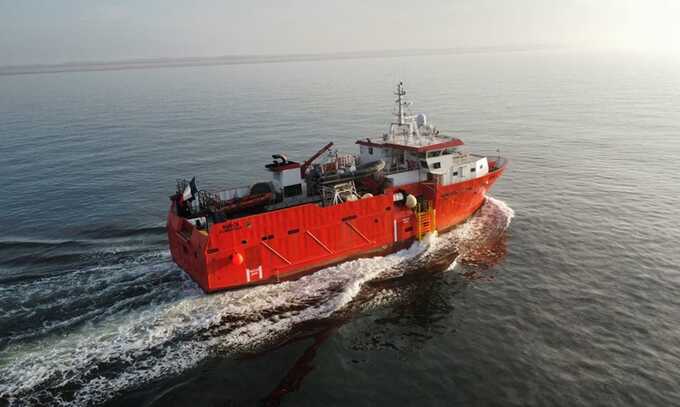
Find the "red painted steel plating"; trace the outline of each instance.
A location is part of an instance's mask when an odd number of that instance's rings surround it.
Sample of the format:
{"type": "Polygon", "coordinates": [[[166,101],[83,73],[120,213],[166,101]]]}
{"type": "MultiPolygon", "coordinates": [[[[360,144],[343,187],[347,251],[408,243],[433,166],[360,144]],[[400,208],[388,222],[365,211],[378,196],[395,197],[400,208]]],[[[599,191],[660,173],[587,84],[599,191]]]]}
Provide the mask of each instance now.
{"type": "MultiPolygon", "coordinates": [[[[208,292],[278,281],[312,271],[353,258],[393,252],[405,246],[416,237],[416,217],[414,211],[392,201],[396,189],[388,189],[384,193],[373,197],[326,207],[315,204],[306,204],[244,217],[213,225],[208,232],[195,228],[192,224],[176,214],[172,204],[168,215],[167,230],[173,260],[193,278],[204,291],[208,292]]],[[[403,186],[398,189],[422,197],[436,209],[436,226],[438,231],[449,229],[470,217],[484,202],[486,193],[505,169],[505,165],[479,178],[450,185],[440,185],[424,182],[403,186]]]]}

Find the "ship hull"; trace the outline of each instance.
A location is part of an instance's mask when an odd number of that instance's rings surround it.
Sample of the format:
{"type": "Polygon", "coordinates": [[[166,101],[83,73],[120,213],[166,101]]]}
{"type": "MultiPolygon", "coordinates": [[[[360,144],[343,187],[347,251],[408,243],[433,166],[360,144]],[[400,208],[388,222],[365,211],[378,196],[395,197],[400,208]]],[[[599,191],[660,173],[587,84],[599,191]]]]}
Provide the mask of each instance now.
{"type": "Polygon", "coordinates": [[[506,166],[502,166],[481,177],[451,185],[438,185],[434,183],[422,182],[386,190],[385,193],[361,200],[325,207],[314,204],[306,204],[244,217],[212,225],[208,231],[199,229],[177,214],[172,206],[169,212],[167,224],[168,237],[173,260],[196,281],[206,293],[286,280],[355,258],[392,253],[406,246],[429,231],[445,231],[466,220],[484,203],[486,193],[503,172],[506,166]],[[399,192],[419,196],[427,205],[427,210],[410,209],[392,197],[399,192]]]}

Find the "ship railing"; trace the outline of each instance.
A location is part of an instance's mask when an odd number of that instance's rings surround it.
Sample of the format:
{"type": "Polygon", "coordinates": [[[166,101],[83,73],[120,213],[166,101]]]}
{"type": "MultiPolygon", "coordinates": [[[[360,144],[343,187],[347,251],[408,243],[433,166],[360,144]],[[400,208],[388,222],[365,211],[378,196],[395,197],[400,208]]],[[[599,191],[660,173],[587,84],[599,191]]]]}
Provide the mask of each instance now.
{"type": "Polygon", "coordinates": [[[501,156],[499,150],[494,151],[496,152],[490,153],[469,153],[468,155],[472,157],[479,158],[487,158],[489,165],[489,171],[493,171],[497,170],[501,168],[507,164],[507,159],[501,156]]]}
{"type": "Polygon", "coordinates": [[[338,153],[332,161],[325,163],[320,164],[321,173],[323,174],[336,172],[340,169],[350,168],[350,167],[358,165],[358,161],[356,156],[351,154],[342,154],[338,153]]]}
{"type": "Polygon", "coordinates": [[[250,186],[243,186],[241,187],[232,188],[216,192],[212,192],[204,190],[200,190],[198,196],[198,205],[197,212],[202,212],[208,210],[221,207],[226,203],[232,200],[245,197],[250,195],[250,186]]]}
{"type": "Polygon", "coordinates": [[[491,172],[496,171],[504,167],[507,163],[507,159],[503,157],[499,156],[495,156],[497,157],[489,157],[489,161],[494,164],[492,168],[491,165],[489,169],[491,172]]]}
{"type": "Polygon", "coordinates": [[[214,194],[219,198],[220,201],[229,201],[236,198],[242,198],[246,196],[250,195],[250,186],[243,186],[220,191],[214,194]]]}
{"type": "Polygon", "coordinates": [[[387,175],[395,174],[405,172],[411,171],[415,170],[419,168],[419,163],[414,160],[407,160],[402,164],[392,165],[384,169],[384,173],[387,175]]]}

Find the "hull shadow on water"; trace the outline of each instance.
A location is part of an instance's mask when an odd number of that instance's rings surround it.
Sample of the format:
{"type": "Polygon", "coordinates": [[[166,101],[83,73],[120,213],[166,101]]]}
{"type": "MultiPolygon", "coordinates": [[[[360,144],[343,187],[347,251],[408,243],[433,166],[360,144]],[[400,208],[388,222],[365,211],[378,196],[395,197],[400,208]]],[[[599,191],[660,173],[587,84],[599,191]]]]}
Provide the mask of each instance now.
{"type": "Polygon", "coordinates": [[[356,318],[367,317],[372,327],[364,338],[359,338],[352,346],[353,351],[366,351],[376,349],[392,349],[399,352],[414,349],[450,328],[441,324],[447,315],[455,311],[454,299],[472,281],[493,281],[495,277],[487,271],[504,258],[506,251],[506,240],[504,234],[491,246],[484,247],[494,253],[484,258],[464,256],[459,258],[459,252],[443,250],[430,258],[426,264],[417,264],[417,268],[409,268],[402,276],[369,282],[349,307],[334,317],[323,321],[315,321],[300,327],[301,332],[312,331],[308,334],[289,339],[281,347],[300,340],[311,339],[311,343],[305,349],[272,392],[258,402],[263,406],[280,406],[286,394],[299,390],[305,377],[314,370],[314,360],[318,349],[344,325],[356,318]],[[441,274],[453,270],[458,266],[466,271],[448,276],[441,274]],[[406,327],[408,332],[399,334],[406,327]]]}
{"type": "Polygon", "coordinates": [[[210,363],[189,371],[177,378],[112,401],[109,406],[131,405],[143,402],[147,406],[179,406],[191,402],[213,405],[256,405],[271,407],[281,405],[287,395],[300,389],[305,378],[314,371],[314,361],[321,347],[347,324],[366,318],[366,335],[358,336],[352,343],[351,349],[359,352],[381,349],[404,351],[421,347],[424,342],[455,328],[445,324],[446,317],[454,311],[456,298],[471,283],[495,281],[491,269],[503,260],[507,252],[506,230],[514,213],[501,202],[494,200],[487,203],[471,221],[425,244],[425,250],[400,262],[373,279],[365,282],[358,293],[342,308],[325,318],[308,320],[298,324],[275,341],[254,351],[224,360],[218,356],[210,363]],[[296,359],[288,361],[278,383],[270,391],[243,391],[237,383],[232,390],[223,376],[234,374],[234,370],[257,359],[277,358],[276,353],[300,354],[296,359]],[[194,386],[221,390],[205,394],[194,386]],[[196,375],[201,384],[196,385],[196,375]],[[232,396],[241,393],[240,397],[232,396]]]}

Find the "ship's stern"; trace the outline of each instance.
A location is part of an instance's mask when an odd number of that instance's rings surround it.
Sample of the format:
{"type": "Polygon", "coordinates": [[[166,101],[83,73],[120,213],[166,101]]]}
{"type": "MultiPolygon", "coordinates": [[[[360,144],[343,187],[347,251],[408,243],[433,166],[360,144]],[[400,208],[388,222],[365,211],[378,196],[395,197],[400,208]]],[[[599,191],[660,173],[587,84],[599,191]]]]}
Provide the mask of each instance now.
{"type": "Polygon", "coordinates": [[[189,274],[193,280],[197,282],[202,289],[207,292],[210,290],[209,278],[206,261],[206,249],[208,242],[208,236],[205,232],[198,229],[190,222],[177,214],[174,209],[174,205],[171,205],[167,219],[167,229],[169,245],[173,261],[183,270],[189,274]]]}

